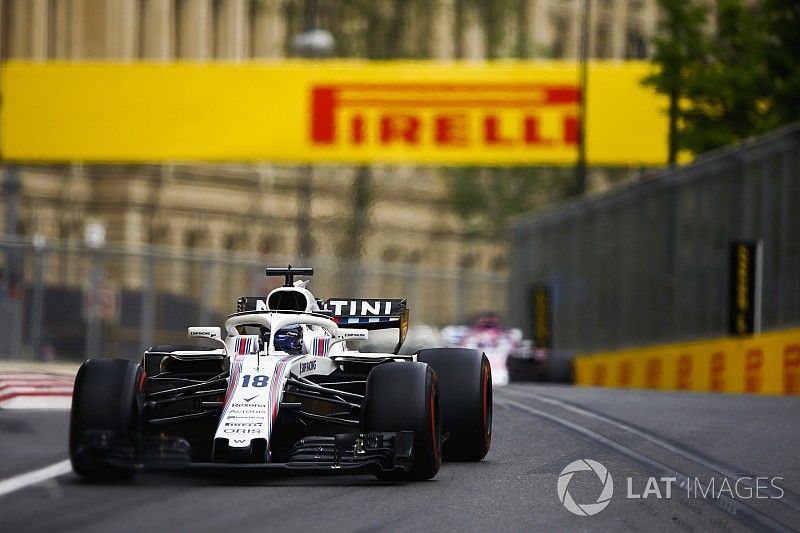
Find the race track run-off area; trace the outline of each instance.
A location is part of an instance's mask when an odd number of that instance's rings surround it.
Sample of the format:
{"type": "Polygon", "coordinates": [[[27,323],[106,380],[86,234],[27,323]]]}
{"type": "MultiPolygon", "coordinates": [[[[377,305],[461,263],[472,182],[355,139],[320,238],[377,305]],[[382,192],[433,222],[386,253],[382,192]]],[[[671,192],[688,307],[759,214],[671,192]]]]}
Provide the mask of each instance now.
{"type": "Polygon", "coordinates": [[[494,430],[491,451],[481,463],[446,463],[432,481],[416,483],[382,482],[368,476],[312,477],[282,477],[238,479],[181,474],[141,473],[130,483],[92,484],[80,480],[66,465],[69,413],[65,410],[0,409],[0,523],[3,531],[296,531],[404,531],[635,530],[800,530],[800,467],[795,450],[800,449],[800,411],[794,398],[620,390],[534,385],[495,387],[494,430]]]}

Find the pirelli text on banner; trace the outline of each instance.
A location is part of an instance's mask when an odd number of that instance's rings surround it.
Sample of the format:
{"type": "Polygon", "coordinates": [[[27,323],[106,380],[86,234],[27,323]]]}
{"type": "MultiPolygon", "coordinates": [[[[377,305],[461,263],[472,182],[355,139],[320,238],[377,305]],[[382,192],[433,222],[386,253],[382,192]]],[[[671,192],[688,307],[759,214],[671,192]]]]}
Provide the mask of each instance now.
{"type": "Polygon", "coordinates": [[[520,145],[548,147],[577,144],[578,130],[577,106],[580,92],[576,86],[521,83],[490,84],[482,83],[445,83],[346,84],[314,86],[311,91],[311,138],[314,145],[327,147],[339,145],[362,146],[371,142],[384,145],[399,144],[416,147],[426,143],[442,147],[498,147],[520,145]],[[543,125],[547,120],[553,123],[550,134],[544,134],[543,125]]]}

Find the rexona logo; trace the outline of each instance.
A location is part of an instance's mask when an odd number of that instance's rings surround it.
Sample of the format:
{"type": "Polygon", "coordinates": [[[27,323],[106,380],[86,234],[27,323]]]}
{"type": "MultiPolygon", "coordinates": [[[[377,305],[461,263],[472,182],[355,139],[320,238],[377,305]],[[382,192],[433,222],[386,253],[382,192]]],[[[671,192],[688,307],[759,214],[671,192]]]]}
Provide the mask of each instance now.
{"type": "Polygon", "coordinates": [[[591,516],[597,514],[608,506],[613,495],[614,490],[612,477],[605,467],[599,462],[589,459],[579,459],[566,466],[562,471],[558,479],[557,488],[559,499],[564,507],[574,514],[581,516],[591,516]],[[596,502],[580,504],[576,503],[568,491],[568,487],[575,473],[581,471],[593,471],[596,475],[602,488],[596,502]]]}
{"type": "Polygon", "coordinates": [[[570,147],[577,145],[579,88],[572,85],[517,83],[362,83],[314,86],[311,90],[311,110],[310,139],[313,145],[323,147],[367,145],[469,149],[479,147],[503,149],[570,147]]]}

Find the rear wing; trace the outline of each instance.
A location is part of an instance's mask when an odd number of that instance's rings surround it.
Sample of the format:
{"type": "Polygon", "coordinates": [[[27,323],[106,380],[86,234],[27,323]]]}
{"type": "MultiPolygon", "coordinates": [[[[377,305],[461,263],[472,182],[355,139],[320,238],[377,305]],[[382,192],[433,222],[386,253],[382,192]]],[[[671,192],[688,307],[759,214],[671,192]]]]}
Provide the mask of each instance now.
{"type": "Polygon", "coordinates": [[[320,307],[325,313],[330,313],[332,318],[341,328],[356,327],[361,329],[374,330],[398,328],[399,332],[399,339],[393,353],[398,353],[407,335],[408,327],[409,310],[406,299],[363,299],[341,298],[331,298],[320,303],[320,307]]]}
{"type": "MultiPolygon", "coordinates": [[[[342,328],[354,328],[371,330],[390,329],[399,328],[399,341],[395,350],[397,354],[407,335],[409,310],[406,299],[369,299],[331,298],[325,301],[316,300],[322,314],[328,316],[342,328]]],[[[237,302],[237,312],[256,311],[268,311],[266,297],[240,297],[237,302]]]]}
{"type": "Polygon", "coordinates": [[[405,299],[363,299],[341,298],[331,298],[320,303],[320,308],[324,311],[330,313],[334,321],[338,323],[340,327],[355,326],[364,329],[384,329],[400,327],[399,322],[408,311],[405,299]]]}

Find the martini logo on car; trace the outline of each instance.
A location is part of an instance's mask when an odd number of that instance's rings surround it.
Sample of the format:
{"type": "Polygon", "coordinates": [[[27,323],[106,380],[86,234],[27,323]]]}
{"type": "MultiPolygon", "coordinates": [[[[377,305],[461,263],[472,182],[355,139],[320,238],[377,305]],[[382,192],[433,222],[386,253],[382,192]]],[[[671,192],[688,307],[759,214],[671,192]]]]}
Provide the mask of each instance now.
{"type": "Polygon", "coordinates": [[[392,301],[368,300],[334,300],[332,299],[327,302],[328,309],[332,311],[335,316],[342,316],[346,315],[353,316],[386,316],[391,314],[392,308],[392,301]]]}

